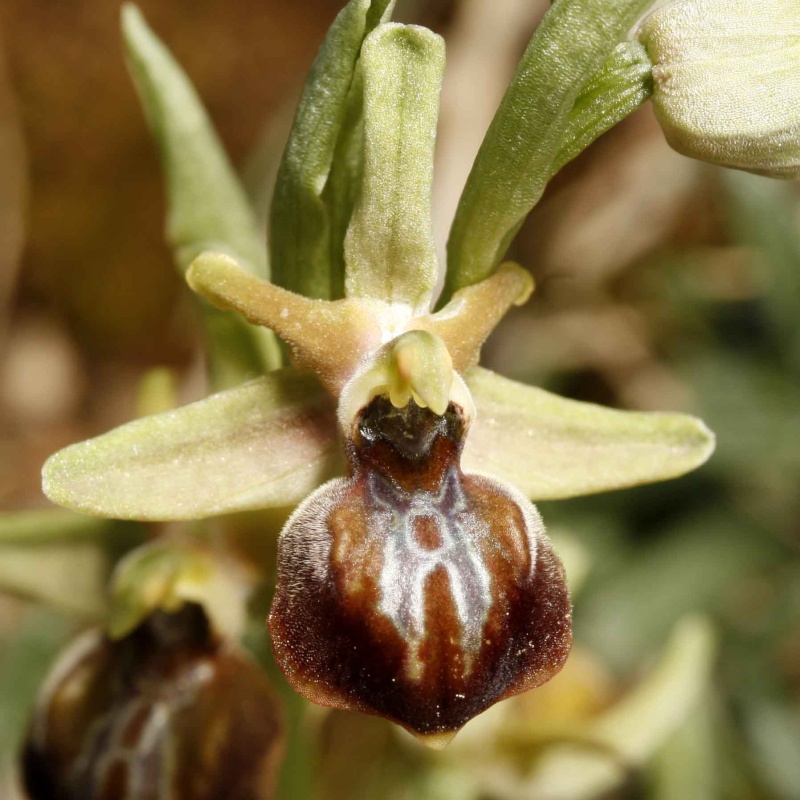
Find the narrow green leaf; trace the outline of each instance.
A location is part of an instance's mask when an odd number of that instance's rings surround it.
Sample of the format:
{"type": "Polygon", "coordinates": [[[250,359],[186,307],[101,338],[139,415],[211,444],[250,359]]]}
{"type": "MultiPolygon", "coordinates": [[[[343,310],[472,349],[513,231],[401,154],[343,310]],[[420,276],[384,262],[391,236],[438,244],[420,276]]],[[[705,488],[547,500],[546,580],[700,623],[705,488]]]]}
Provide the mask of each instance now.
{"type": "Polygon", "coordinates": [[[409,304],[418,308],[427,308],[436,279],[437,265],[431,222],[431,192],[436,131],[445,54],[442,38],[421,27],[387,24],[379,27],[365,40],[362,57],[364,76],[364,169],[360,192],[345,243],[346,294],[409,304]]]}
{"type": "Polygon", "coordinates": [[[201,251],[212,249],[230,253],[248,270],[267,278],[266,246],[259,235],[257,225],[245,194],[202,104],[186,75],[163,44],[148,27],[140,11],[134,5],[126,5],[121,14],[128,61],[151,127],[161,149],[166,176],[169,205],[167,237],[180,267],[186,268],[201,251]]]}
{"type": "Polygon", "coordinates": [[[597,75],[589,81],[577,99],[570,114],[560,149],[551,168],[551,177],[583,151],[593,142],[643,105],[652,94],[652,65],[643,46],[634,40],[619,44],[597,75]]]}
{"type": "Polygon", "coordinates": [[[55,503],[88,513],[125,519],[156,520],[196,519],[237,511],[294,505],[340,469],[334,406],[312,374],[289,369],[276,371],[254,381],[175,410],[129,423],[100,437],[67,447],[47,460],[43,470],[43,490],[55,503]]]}
{"type": "MultiPolygon", "coordinates": [[[[189,80],[167,49],[149,28],[138,8],[127,4],[122,10],[122,25],[128,62],[151,128],[159,146],[165,171],[168,202],[167,238],[177,266],[183,272],[201,251],[212,249],[233,255],[247,270],[264,278],[268,277],[266,246],[245,193],[204,108],[189,80]]],[[[276,340],[269,332],[253,329],[241,320],[221,322],[217,310],[203,306],[210,339],[211,364],[219,385],[233,384],[280,364],[280,354],[276,340]],[[224,358],[234,352],[237,358],[225,363],[224,358]]]]}
{"type": "Polygon", "coordinates": [[[305,87],[279,170],[271,209],[269,242],[274,282],[283,287],[310,297],[326,299],[331,296],[329,237],[330,220],[321,196],[331,170],[340,134],[347,112],[348,99],[355,69],[365,36],[392,12],[393,0],[350,0],[334,21],[315,61],[305,87]]]}
{"type": "Polygon", "coordinates": [[[677,477],[699,466],[708,459],[714,448],[714,436],[700,420],[681,414],[633,412],[615,410],[562,398],[540,389],[523,385],[476,367],[465,376],[476,406],[477,414],[467,440],[463,461],[465,470],[493,475],[515,486],[535,501],[564,498],[621,488],[677,477]]]}
{"type": "Polygon", "coordinates": [[[548,11],[533,37],[484,140],[460,201],[448,244],[448,272],[442,302],[446,302],[454,291],[486,278],[499,263],[526,216],[541,196],[564,144],[570,114],[578,97],[588,82],[598,71],[651,0],[559,0],[548,11]]]}

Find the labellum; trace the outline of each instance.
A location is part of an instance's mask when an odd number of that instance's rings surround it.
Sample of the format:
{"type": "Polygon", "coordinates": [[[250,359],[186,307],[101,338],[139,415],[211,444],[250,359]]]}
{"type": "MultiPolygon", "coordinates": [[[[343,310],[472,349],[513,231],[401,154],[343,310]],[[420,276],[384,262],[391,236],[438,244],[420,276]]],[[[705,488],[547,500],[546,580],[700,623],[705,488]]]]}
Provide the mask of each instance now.
{"type": "Polygon", "coordinates": [[[367,298],[349,298],[335,302],[308,300],[247,275],[228,257],[210,254],[197,258],[189,272],[189,284],[221,308],[235,309],[255,323],[272,325],[291,346],[296,363],[312,368],[338,402],[337,418],[349,460],[349,477],[328,482],[308,497],[288,521],[279,540],[278,583],[269,622],[277,662],[297,692],[318,704],[378,714],[398,723],[432,747],[443,747],[468,720],[498,701],[541,684],[560,671],[571,645],[571,609],[563,569],[548,541],[539,514],[524,495],[496,479],[461,472],[461,456],[475,409],[462,373],[476,363],[480,345],[509,306],[525,301],[533,289],[531,278],[517,265],[504,265],[488,280],[459,292],[441,312],[412,312],[408,307],[367,298]]]}
{"type": "Polygon", "coordinates": [[[57,662],[40,697],[23,754],[24,781],[31,800],[157,800],[177,797],[183,800],[263,800],[272,797],[275,774],[281,751],[281,724],[278,706],[263,672],[240,651],[219,644],[211,634],[206,615],[199,605],[188,604],[174,614],[157,611],[127,637],[115,642],[96,630],[83,635],[57,662]]]}
{"type": "Polygon", "coordinates": [[[432,747],[443,747],[463,724],[495,702],[542,684],[562,668],[571,644],[571,608],[562,567],[547,538],[538,512],[522,495],[495,480],[461,472],[460,457],[469,422],[466,409],[451,401],[442,416],[411,401],[399,409],[385,396],[375,396],[357,417],[349,447],[350,477],[326,484],[299,507],[280,536],[279,583],[269,621],[276,657],[295,690],[320,704],[381,714],[406,728],[432,747]]]}

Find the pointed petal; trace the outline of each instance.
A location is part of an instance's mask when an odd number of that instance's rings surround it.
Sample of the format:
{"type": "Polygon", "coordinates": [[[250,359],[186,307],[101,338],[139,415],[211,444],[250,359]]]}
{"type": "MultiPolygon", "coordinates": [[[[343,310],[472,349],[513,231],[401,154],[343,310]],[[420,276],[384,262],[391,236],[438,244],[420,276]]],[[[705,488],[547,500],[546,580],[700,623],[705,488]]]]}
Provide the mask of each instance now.
{"type": "Polygon", "coordinates": [[[707,460],[714,448],[714,436],[700,420],[686,415],[665,413],[626,412],[566,399],[501,377],[478,367],[465,375],[476,406],[476,419],[469,433],[463,459],[463,469],[495,476],[514,485],[533,500],[559,499],[632,486],[677,477],[699,466],[707,460]]]}
{"type": "MultiPolygon", "coordinates": [[[[266,245],[245,192],[208,116],[189,79],[164,45],[151,30],[137,7],[128,3],[122,10],[122,28],[130,71],[141,97],[146,115],[160,149],[166,178],[168,212],[166,236],[179,269],[183,272],[200,252],[210,249],[220,250],[235,256],[247,270],[263,277],[268,277],[266,245]]],[[[212,373],[217,386],[230,386],[281,363],[277,342],[271,333],[253,329],[238,319],[220,320],[216,310],[205,307],[205,320],[209,335],[212,373]]]]}
{"type": "Polygon", "coordinates": [[[512,305],[522,305],[528,300],[534,288],[534,281],[530,274],[517,264],[507,263],[498,268],[497,272],[484,281],[459,290],[445,307],[438,312],[416,321],[420,327],[438,335],[446,343],[456,370],[462,372],[477,364],[481,346],[512,305]]]}
{"type": "Polygon", "coordinates": [[[441,84],[444,67],[444,42],[438,35],[417,26],[386,24],[378,27],[365,41],[362,53],[364,88],[364,167],[361,188],[345,243],[346,278],[345,283],[347,297],[365,297],[427,309],[437,274],[437,264],[430,213],[433,161],[441,84]]]}
{"type": "Polygon", "coordinates": [[[270,248],[274,281],[285,288],[313,298],[328,299],[331,295],[331,268],[329,211],[321,195],[331,173],[337,171],[334,159],[346,156],[336,146],[349,147],[341,140],[353,131],[348,117],[354,73],[365,36],[392,13],[393,0],[350,0],[335,19],[316,58],[306,83],[278,173],[270,218],[270,248]]]}
{"type": "Polygon", "coordinates": [[[295,504],[339,470],[335,415],[332,404],[312,374],[283,369],[262,378],[173,411],[128,423],[102,436],[67,447],[50,458],[43,468],[43,489],[53,502],[88,513],[125,519],[158,520],[194,519],[238,511],[295,504]]]}
{"type": "Polygon", "coordinates": [[[360,361],[380,344],[381,333],[373,313],[358,299],[334,301],[315,300],[289,291],[247,273],[230,257],[217,253],[204,253],[193,262],[187,273],[187,281],[192,289],[221,309],[238,311],[250,323],[271,328],[290,345],[296,365],[315,371],[328,389],[337,394],[360,361]]]}

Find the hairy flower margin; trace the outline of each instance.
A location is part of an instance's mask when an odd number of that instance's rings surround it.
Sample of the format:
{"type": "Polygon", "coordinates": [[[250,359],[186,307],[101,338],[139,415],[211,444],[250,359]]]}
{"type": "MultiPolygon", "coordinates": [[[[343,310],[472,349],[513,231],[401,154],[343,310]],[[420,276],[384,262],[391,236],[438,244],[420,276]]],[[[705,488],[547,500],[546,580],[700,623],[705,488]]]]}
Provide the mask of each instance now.
{"type": "MultiPolygon", "coordinates": [[[[434,746],[442,746],[469,719],[495,702],[540,684],[558,671],[570,648],[570,604],[562,570],[531,500],[557,499],[675,477],[702,464],[713,450],[713,437],[700,421],[684,415],[622,412],[562,399],[479,368],[480,346],[510,306],[527,301],[534,284],[522,267],[500,262],[521,221],[559,168],[659,89],[647,51],[656,52],[647,32],[668,30],[663,23],[645,23],[640,44],[625,37],[650,3],[561,0],[553,5],[534,36],[475,163],[451,231],[444,293],[435,308],[433,292],[439,270],[430,222],[430,190],[444,48],[441,39],[425,29],[388,22],[392,3],[351,0],[334,23],[311,72],[278,175],[270,213],[269,259],[253,212],[185,75],[131,7],[123,13],[130,64],[166,163],[170,204],[168,238],[191,287],[220,310],[239,312],[238,322],[204,305],[216,386],[239,384],[184,408],[143,419],[55,454],[44,467],[44,489],[53,501],[88,514],[138,520],[183,520],[299,504],[279,536],[278,583],[269,622],[276,659],[294,688],[312,702],[384,715],[434,746]],[[274,335],[278,334],[290,351],[292,366],[284,366],[274,335]],[[260,378],[240,383],[254,364],[268,371],[260,378]]],[[[684,1],[673,8],[725,9],[726,3],[684,1]]]]}

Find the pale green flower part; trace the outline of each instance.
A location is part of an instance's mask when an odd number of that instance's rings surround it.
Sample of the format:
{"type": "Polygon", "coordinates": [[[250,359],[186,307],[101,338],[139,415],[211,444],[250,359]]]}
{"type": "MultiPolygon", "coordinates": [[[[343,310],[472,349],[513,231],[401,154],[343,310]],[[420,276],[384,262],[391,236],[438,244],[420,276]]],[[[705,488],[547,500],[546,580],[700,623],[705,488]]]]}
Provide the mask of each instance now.
{"type": "Polygon", "coordinates": [[[795,0],[761,0],[756,4],[742,0],[679,0],[656,9],[641,25],[638,35],[653,63],[653,100],[655,112],[671,147],[685,155],[720,165],[778,178],[794,179],[800,176],[800,4],[795,0]]]}
{"type": "MultiPolygon", "coordinates": [[[[348,438],[358,413],[376,394],[386,394],[397,408],[414,401],[441,415],[451,402],[461,408],[470,427],[462,462],[465,471],[493,476],[513,486],[533,500],[563,498],[676,477],[702,464],[713,451],[714,437],[701,421],[685,415],[622,412],[567,400],[507,380],[477,367],[482,344],[511,306],[526,302],[534,288],[530,275],[518,265],[506,264],[454,293],[440,310],[433,311],[431,289],[437,268],[430,238],[430,182],[443,58],[441,39],[419,27],[382,23],[366,35],[359,64],[363,101],[365,170],[346,237],[344,299],[322,300],[296,293],[254,275],[227,249],[198,256],[186,272],[189,285],[218,308],[236,311],[250,323],[273,330],[288,346],[294,364],[186,407],[129,423],[98,438],[71,446],[51,457],[43,468],[43,490],[56,503],[91,514],[141,520],[196,519],[240,511],[296,505],[320,485],[344,470],[339,437],[348,438]]],[[[626,72],[630,53],[615,58],[626,72]]],[[[356,40],[365,30],[360,22],[353,30],[356,40]]],[[[158,105],[166,115],[173,112],[167,102],[158,105]]],[[[352,8],[366,9],[366,3],[354,0],[352,8]]]]}
{"type": "Polygon", "coordinates": [[[157,610],[175,613],[188,603],[196,603],[203,607],[215,635],[234,640],[241,636],[246,622],[245,603],[249,587],[232,560],[206,546],[186,545],[169,541],[156,541],[128,553],[116,566],[110,585],[110,611],[107,623],[108,636],[115,639],[127,636],[157,610]]]}

